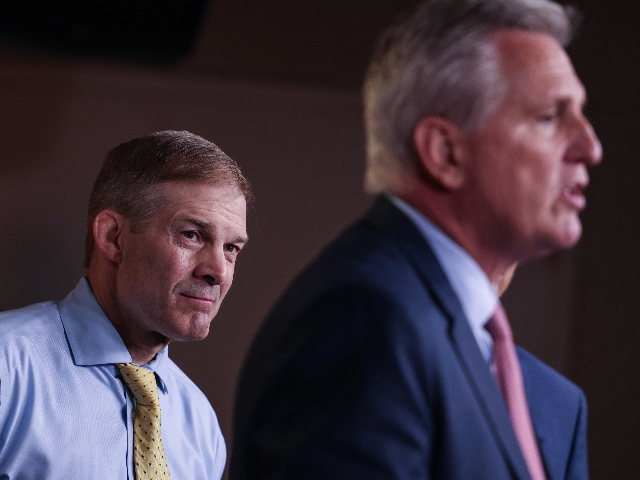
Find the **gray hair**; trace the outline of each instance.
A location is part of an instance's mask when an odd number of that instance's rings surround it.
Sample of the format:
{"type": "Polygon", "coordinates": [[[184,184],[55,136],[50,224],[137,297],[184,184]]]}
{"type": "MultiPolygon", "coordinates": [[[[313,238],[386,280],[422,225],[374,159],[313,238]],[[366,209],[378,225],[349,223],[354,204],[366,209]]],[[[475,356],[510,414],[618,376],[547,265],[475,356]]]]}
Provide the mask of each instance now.
{"type": "Polygon", "coordinates": [[[416,172],[415,151],[412,139],[414,128],[420,119],[430,115],[441,116],[457,124],[464,133],[479,127],[499,101],[506,89],[498,64],[498,56],[489,35],[500,29],[516,29],[548,33],[565,47],[573,35],[578,13],[574,8],[562,6],[549,0],[428,0],[420,5],[409,15],[403,17],[383,34],[377,46],[365,77],[364,94],[365,125],[367,141],[367,167],[365,175],[365,189],[370,192],[386,191],[399,194],[402,177],[416,172]]]}

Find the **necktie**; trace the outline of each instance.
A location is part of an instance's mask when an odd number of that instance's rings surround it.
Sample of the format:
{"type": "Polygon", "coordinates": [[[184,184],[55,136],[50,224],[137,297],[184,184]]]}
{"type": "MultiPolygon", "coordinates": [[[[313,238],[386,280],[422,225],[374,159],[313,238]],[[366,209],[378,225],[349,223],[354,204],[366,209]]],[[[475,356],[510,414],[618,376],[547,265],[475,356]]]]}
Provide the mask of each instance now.
{"type": "Polygon", "coordinates": [[[117,364],[126,384],[136,400],[136,407],[133,413],[134,432],[133,439],[135,480],[160,479],[170,479],[169,471],[167,465],[161,440],[161,415],[155,373],[131,363],[117,364]]]}
{"type": "Polygon", "coordinates": [[[526,398],[521,367],[517,355],[510,326],[505,311],[499,303],[494,314],[485,326],[493,340],[493,359],[495,367],[495,377],[508,409],[512,424],[532,480],[546,480],[546,478],[535,435],[526,398]]]}

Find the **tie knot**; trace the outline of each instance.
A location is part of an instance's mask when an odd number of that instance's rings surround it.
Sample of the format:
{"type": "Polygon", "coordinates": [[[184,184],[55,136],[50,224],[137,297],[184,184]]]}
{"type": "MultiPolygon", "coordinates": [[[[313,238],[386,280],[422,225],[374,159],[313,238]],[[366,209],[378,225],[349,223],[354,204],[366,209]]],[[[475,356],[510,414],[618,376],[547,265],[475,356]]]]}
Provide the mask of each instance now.
{"type": "Polygon", "coordinates": [[[158,400],[157,385],[154,372],[148,370],[139,366],[129,363],[116,364],[122,375],[125,382],[138,403],[142,405],[158,405],[158,400]]]}
{"type": "Polygon", "coordinates": [[[507,316],[500,302],[498,303],[495,312],[485,325],[485,329],[489,332],[494,342],[497,342],[507,340],[512,340],[513,336],[507,316]]]}

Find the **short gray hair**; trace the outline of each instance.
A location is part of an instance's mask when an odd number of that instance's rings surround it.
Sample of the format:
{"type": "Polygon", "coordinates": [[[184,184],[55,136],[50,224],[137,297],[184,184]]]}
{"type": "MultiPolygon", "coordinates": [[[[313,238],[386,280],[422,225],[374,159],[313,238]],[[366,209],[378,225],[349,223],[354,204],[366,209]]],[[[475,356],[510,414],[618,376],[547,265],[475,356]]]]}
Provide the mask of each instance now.
{"type": "Polygon", "coordinates": [[[416,156],[412,138],[414,129],[419,120],[430,115],[441,116],[457,124],[462,131],[467,132],[480,126],[505,92],[505,84],[500,72],[497,53],[490,39],[490,34],[500,29],[515,29],[548,33],[564,46],[571,41],[577,21],[577,11],[571,7],[564,7],[550,0],[427,0],[416,8],[412,13],[401,18],[382,35],[366,73],[363,92],[367,143],[367,167],[365,177],[365,189],[370,192],[386,191],[399,194],[402,176],[416,172],[416,156]]]}

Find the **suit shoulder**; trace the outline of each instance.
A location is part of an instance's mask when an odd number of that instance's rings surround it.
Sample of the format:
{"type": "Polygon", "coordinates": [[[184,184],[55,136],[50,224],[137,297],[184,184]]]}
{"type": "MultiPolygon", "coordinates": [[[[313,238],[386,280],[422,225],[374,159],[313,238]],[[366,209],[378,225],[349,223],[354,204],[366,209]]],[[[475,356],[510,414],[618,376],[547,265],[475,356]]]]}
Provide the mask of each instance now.
{"type": "Polygon", "coordinates": [[[332,324],[331,319],[335,318],[341,330],[348,324],[355,325],[360,320],[368,322],[377,320],[388,326],[402,324],[416,327],[418,317],[428,324],[437,309],[427,286],[395,243],[382,237],[363,236],[356,228],[355,232],[349,230],[326,249],[290,284],[268,315],[265,326],[275,321],[282,327],[294,318],[309,324],[314,319],[323,325],[326,331],[332,324]],[[433,314],[425,316],[425,311],[433,314]]]}
{"type": "Polygon", "coordinates": [[[410,281],[400,281],[412,275],[413,267],[397,242],[373,228],[365,222],[361,220],[352,225],[326,247],[303,271],[291,285],[294,289],[298,285],[307,290],[331,289],[339,285],[349,285],[365,288],[393,290],[410,281]]]}
{"type": "MultiPolygon", "coordinates": [[[[361,329],[374,327],[381,330],[407,333],[416,341],[438,342],[433,327],[446,328],[444,314],[431,290],[430,280],[425,277],[416,263],[406,252],[406,246],[412,239],[408,238],[403,242],[376,227],[364,219],[355,223],[324,249],[308,267],[292,282],[271,310],[256,337],[261,341],[270,343],[286,337],[288,342],[294,331],[308,335],[312,332],[329,332],[333,328],[343,332],[350,329],[352,339],[357,342],[362,340],[361,329]]],[[[429,254],[430,250],[424,239],[419,238],[421,253],[429,254]]]]}
{"type": "Polygon", "coordinates": [[[527,390],[545,392],[545,398],[558,400],[565,404],[568,402],[574,403],[581,403],[585,402],[585,397],[583,392],[579,386],[533,355],[521,347],[517,347],[520,361],[527,390]]]}

